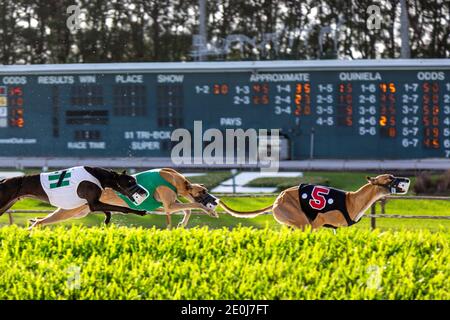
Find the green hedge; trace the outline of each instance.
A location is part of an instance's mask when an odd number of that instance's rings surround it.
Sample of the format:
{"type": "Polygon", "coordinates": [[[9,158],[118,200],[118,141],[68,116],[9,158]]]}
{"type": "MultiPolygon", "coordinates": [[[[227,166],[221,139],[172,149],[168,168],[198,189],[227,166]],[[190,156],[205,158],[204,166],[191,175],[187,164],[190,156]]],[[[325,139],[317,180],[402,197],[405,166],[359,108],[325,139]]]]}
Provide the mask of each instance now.
{"type": "Polygon", "coordinates": [[[31,235],[24,229],[13,226],[0,228],[0,299],[450,299],[449,234],[444,232],[433,233],[425,231],[372,232],[351,228],[338,230],[336,236],[329,230],[314,232],[244,228],[211,230],[204,228],[165,230],[118,227],[105,228],[61,227],[34,231],[31,235]]]}

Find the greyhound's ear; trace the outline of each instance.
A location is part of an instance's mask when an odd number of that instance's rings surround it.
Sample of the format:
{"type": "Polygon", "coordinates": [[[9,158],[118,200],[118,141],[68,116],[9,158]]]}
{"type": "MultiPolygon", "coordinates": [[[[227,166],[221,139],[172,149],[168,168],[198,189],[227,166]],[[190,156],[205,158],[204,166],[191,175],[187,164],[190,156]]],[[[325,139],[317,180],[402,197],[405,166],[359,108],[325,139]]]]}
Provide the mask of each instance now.
{"type": "Polygon", "coordinates": [[[205,188],[207,187],[203,184],[200,184],[200,186],[204,187],[205,188]]]}
{"type": "Polygon", "coordinates": [[[120,175],[115,171],[113,170],[109,170],[111,174],[115,176],[116,177],[120,175]]]}
{"type": "Polygon", "coordinates": [[[127,175],[127,170],[123,170],[121,174],[123,175],[127,175]]]}
{"type": "Polygon", "coordinates": [[[373,183],[374,182],[374,178],[373,178],[369,176],[366,177],[366,178],[369,183],[373,183]]]}
{"type": "Polygon", "coordinates": [[[192,188],[191,183],[187,181],[185,181],[185,184],[186,190],[191,190],[192,188]]]}

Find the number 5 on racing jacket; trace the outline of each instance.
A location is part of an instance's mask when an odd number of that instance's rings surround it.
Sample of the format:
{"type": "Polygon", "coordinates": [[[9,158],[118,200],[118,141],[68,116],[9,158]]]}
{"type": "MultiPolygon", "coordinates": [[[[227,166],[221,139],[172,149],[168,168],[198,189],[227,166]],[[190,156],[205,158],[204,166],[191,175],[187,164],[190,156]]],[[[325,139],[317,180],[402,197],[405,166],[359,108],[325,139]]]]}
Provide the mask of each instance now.
{"type": "MultiPolygon", "coordinates": [[[[301,208],[311,223],[314,221],[319,213],[325,214],[330,211],[337,210],[342,214],[346,221],[348,226],[350,226],[360,221],[352,220],[347,210],[346,201],[346,192],[341,190],[336,189],[323,186],[306,184],[300,184],[298,191],[301,208]]],[[[336,228],[335,226],[329,225],[324,225],[324,227],[336,228]]]]}

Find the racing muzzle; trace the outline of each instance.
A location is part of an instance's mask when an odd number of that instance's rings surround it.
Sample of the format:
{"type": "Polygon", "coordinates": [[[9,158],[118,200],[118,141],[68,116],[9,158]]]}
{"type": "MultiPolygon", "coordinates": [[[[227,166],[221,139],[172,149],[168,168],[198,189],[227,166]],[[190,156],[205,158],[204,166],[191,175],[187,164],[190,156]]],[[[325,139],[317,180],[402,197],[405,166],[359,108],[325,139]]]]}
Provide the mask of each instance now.
{"type": "Polygon", "coordinates": [[[396,177],[388,186],[388,188],[391,194],[405,194],[408,192],[410,184],[410,179],[402,177],[396,177]]]}
{"type": "Polygon", "coordinates": [[[135,185],[127,189],[126,190],[128,194],[129,199],[135,203],[136,205],[140,205],[149,195],[149,192],[138,184],[135,185]]]}
{"type": "Polygon", "coordinates": [[[214,210],[217,206],[219,203],[218,199],[210,194],[208,192],[197,197],[194,197],[194,198],[197,202],[202,204],[208,208],[214,210]]]}

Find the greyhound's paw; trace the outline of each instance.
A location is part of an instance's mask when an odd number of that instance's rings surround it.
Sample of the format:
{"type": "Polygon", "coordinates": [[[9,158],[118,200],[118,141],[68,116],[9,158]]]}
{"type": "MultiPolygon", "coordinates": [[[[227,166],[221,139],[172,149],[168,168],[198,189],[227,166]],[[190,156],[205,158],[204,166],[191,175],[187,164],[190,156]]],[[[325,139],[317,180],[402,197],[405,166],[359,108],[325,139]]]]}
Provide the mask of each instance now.
{"type": "Polygon", "coordinates": [[[140,216],[145,216],[147,213],[147,211],[138,211],[137,215],[138,214],[140,216]]]}
{"type": "Polygon", "coordinates": [[[35,225],[38,224],[39,221],[43,219],[41,218],[30,218],[32,219],[28,219],[28,221],[31,225],[35,225]]]}
{"type": "Polygon", "coordinates": [[[38,220],[36,219],[29,219],[30,223],[31,222],[31,225],[26,229],[31,232],[33,229],[34,231],[34,228],[38,226],[38,220]],[[30,221],[35,221],[33,222],[30,221]]]}
{"type": "Polygon", "coordinates": [[[218,213],[211,209],[208,209],[207,211],[209,216],[215,218],[219,218],[219,217],[218,213]]]}

